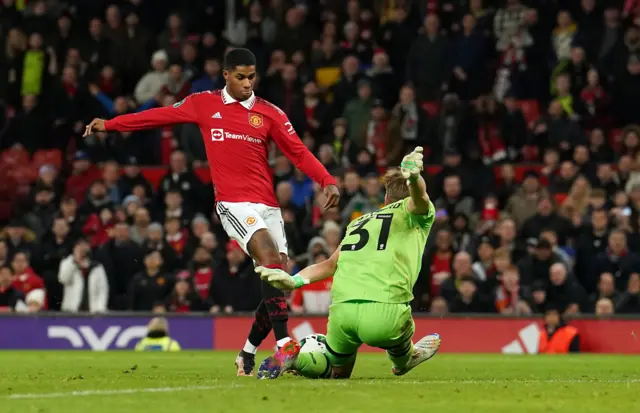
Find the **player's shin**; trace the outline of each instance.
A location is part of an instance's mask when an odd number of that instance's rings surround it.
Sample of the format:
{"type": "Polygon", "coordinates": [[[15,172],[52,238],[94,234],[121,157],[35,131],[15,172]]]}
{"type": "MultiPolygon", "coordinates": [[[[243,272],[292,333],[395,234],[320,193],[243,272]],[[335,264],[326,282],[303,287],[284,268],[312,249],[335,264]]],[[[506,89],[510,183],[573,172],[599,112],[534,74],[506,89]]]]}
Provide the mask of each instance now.
{"type": "Polygon", "coordinates": [[[301,375],[308,378],[329,378],[331,374],[331,365],[326,355],[322,352],[310,352],[306,353],[300,353],[297,357],[294,367],[292,369],[301,375]]]}
{"type": "Polygon", "coordinates": [[[412,341],[408,339],[408,341],[398,346],[393,348],[387,349],[387,354],[392,363],[393,370],[404,370],[408,365],[411,360],[414,348],[412,341]]]}
{"type": "MultiPolygon", "coordinates": [[[[262,282],[262,294],[275,337],[276,338],[278,347],[282,347],[286,342],[290,340],[287,327],[288,317],[288,309],[286,299],[284,293],[276,288],[265,282],[262,282]]],[[[282,265],[278,264],[264,266],[268,268],[277,268],[282,269],[282,265]]]]}
{"type": "Polygon", "coordinates": [[[248,336],[248,339],[243,350],[248,353],[255,354],[257,349],[270,332],[272,328],[271,322],[265,301],[262,300],[255,312],[255,318],[248,336]]]}

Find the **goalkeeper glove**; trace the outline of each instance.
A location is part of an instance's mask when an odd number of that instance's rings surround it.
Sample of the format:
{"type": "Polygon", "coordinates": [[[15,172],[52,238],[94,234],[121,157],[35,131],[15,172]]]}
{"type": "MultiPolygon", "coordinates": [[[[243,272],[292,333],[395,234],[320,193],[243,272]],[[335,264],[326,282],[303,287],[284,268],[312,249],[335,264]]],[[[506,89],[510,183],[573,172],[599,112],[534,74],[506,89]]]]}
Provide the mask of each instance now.
{"type": "Polygon", "coordinates": [[[423,169],[423,148],[419,146],[414,149],[414,151],[404,157],[401,163],[401,172],[404,178],[407,179],[407,183],[414,182],[419,178],[420,174],[423,169]]]}
{"type": "Polygon", "coordinates": [[[278,269],[272,269],[260,266],[255,268],[255,272],[259,274],[261,279],[276,288],[283,291],[289,291],[294,290],[304,285],[308,284],[308,281],[303,279],[300,275],[291,276],[285,271],[278,269]]]}

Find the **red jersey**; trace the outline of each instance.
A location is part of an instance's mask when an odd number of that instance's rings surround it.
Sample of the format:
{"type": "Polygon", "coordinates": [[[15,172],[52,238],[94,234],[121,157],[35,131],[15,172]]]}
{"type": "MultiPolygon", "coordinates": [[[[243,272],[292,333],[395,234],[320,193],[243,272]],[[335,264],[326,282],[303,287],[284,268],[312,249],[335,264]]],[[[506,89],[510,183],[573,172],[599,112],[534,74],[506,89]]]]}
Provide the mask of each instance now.
{"type": "Polygon", "coordinates": [[[273,207],[278,206],[274,191],[273,175],[268,162],[268,151],[270,140],[273,140],[286,157],[299,169],[324,188],[328,185],[335,185],[336,181],[300,140],[285,113],[273,104],[252,94],[250,98],[241,102],[236,100],[228,94],[226,89],[196,93],[169,107],[151,109],[137,113],[119,116],[104,123],[107,130],[125,132],[184,123],[194,123],[198,125],[203,137],[217,201],[261,203],[273,207]]]}

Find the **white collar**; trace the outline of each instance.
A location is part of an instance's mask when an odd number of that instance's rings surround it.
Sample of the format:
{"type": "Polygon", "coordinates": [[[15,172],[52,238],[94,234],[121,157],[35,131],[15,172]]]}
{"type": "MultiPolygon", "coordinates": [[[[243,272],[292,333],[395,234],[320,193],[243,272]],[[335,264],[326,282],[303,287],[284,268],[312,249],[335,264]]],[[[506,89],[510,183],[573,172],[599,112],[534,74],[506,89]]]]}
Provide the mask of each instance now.
{"type": "MultiPolygon", "coordinates": [[[[238,101],[229,94],[227,91],[226,85],[222,90],[221,94],[223,103],[226,105],[234,103],[238,101]]],[[[239,101],[242,106],[249,110],[254,106],[256,99],[255,94],[252,92],[251,96],[247,99],[243,101],[239,101]]]]}

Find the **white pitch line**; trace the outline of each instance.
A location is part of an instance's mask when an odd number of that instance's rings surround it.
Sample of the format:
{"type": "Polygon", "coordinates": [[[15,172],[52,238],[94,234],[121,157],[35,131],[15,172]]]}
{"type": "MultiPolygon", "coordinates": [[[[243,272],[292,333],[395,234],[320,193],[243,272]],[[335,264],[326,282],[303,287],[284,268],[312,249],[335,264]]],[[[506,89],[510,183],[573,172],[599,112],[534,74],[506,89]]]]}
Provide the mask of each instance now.
{"type": "Polygon", "coordinates": [[[178,392],[199,391],[206,390],[239,388],[246,387],[243,385],[232,385],[186,386],[178,387],[144,388],[132,388],[101,390],[86,390],[66,392],[48,393],[33,393],[15,394],[7,396],[7,399],[44,399],[53,398],[76,397],[115,395],[147,393],[161,393],[178,392]]]}
{"type": "MultiPolygon", "coordinates": [[[[590,383],[597,384],[623,384],[640,383],[640,379],[612,379],[608,380],[568,379],[550,379],[546,380],[532,379],[485,379],[451,380],[362,380],[355,379],[351,381],[337,381],[327,380],[306,382],[302,381],[288,381],[287,387],[302,387],[308,385],[304,383],[313,383],[313,386],[334,387],[343,387],[351,383],[355,386],[362,385],[378,385],[382,384],[405,385],[448,384],[582,384],[590,383]]],[[[221,384],[217,385],[147,388],[131,388],[100,390],[83,390],[66,392],[46,393],[33,393],[13,394],[5,397],[10,400],[65,398],[132,394],[151,393],[160,393],[183,392],[243,388],[250,387],[243,384],[221,384]]]]}

